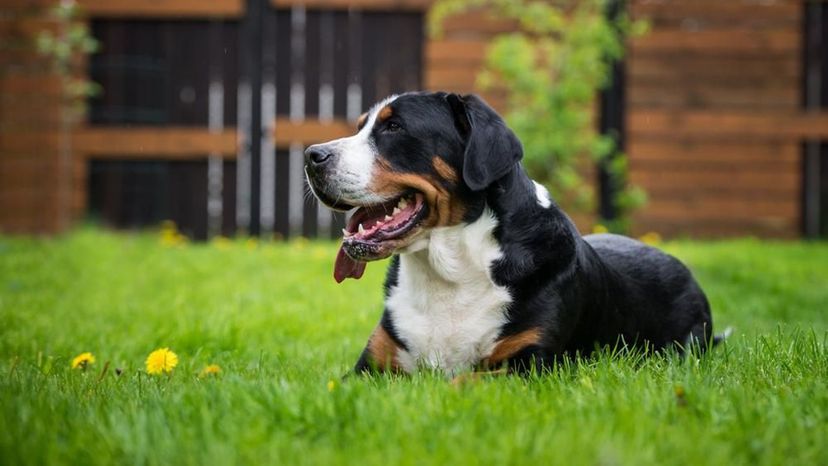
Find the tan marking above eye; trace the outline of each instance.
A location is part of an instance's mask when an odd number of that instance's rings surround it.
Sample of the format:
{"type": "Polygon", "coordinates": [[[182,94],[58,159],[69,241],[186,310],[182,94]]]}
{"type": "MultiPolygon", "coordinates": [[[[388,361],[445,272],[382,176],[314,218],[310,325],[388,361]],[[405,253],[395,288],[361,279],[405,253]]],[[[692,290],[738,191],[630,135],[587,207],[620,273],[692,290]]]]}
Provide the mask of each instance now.
{"type": "Polygon", "coordinates": [[[357,122],[357,130],[361,130],[364,126],[367,121],[368,115],[368,113],[364,113],[358,117],[357,122]]]}
{"type": "Polygon", "coordinates": [[[386,120],[392,116],[393,114],[393,109],[389,106],[387,105],[381,109],[378,114],[377,118],[377,122],[382,122],[386,120]]]}
{"type": "Polygon", "coordinates": [[[368,346],[368,351],[377,369],[382,370],[388,370],[395,371],[399,369],[397,358],[398,347],[384,328],[379,324],[376,328],[369,339],[368,346]]]}
{"type": "Polygon", "coordinates": [[[439,176],[445,180],[453,183],[457,183],[458,179],[456,171],[440,156],[434,156],[432,160],[433,167],[439,176]]]}
{"type": "Polygon", "coordinates": [[[519,333],[505,337],[497,341],[496,345],[492,352],[483,362],[483,367],[491,367],[499,364],[512,357],[526,347],[537,344],[541,338],[541,332],[539,328],[532,328],[519,333]]]}

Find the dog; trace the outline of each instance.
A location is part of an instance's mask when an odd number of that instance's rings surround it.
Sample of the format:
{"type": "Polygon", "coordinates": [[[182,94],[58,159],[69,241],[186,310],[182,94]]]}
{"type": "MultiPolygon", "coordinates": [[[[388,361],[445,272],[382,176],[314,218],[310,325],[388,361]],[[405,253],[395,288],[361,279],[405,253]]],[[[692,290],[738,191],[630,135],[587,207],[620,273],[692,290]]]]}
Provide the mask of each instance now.
{"type": "Polygon", "coordinates": [[[356,135],[308,147],[305,153],[305,173],[313,195],[324,205],[338,211],[355,210],[348,221],[334,267],[335,281],[361,277],[368,262],[392,257],[384,285],[384,312],[354,368],[354,372],[406,372],[429,369],[453,375],[470,370],[500,370],[523,373],[551,368],[565,357],[588,354],[598,348],[619,345],[656,352],[672,346],[682,351],[694,343],[703,349],[713,342],[711,310],[706,296],[686,266],[673,257],[631,238],[610,234],[581,236],[568,216],[557,205],[543,186],[529,179],[521,164],[522,144],[497,113],[477,95],[417,92],[388,97],[359,118],[356,135]]]}

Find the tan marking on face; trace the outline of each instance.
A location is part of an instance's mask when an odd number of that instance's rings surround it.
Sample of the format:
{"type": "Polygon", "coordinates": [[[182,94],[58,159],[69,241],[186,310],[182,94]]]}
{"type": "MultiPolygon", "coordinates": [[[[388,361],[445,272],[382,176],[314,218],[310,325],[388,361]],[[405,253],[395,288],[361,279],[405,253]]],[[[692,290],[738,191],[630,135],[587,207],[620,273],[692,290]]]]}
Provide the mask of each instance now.
{"type": "Polygon", "coordinates": [[[492,352],[483,362],[483,367],[490,367],[498,365],[510,358],[525,348],[538,343],[541,337],[541,332],[539,328],[532,328],[514,335],[508,336],[498,340],[495,347],[492,352]]]}
{"type": "Polygon", "coordinates": [[[357,122],[357,129],[360,130],[362,129],[366,122],[368,117],[368,113],[364,113],[358,117],[357,122]]]}
{"type": "Polygon", "coordinates": [[[456,171],[450,166],[449,166],[445,160],[438,156],[434,156],[432,160],[433,167],[439,176],[445,180],[455,184],[457,183],[458,179],[456,171]]]}
{"type": "Polygon", "coordinates": [[[392,170],[386,160],[379,158],[376,163],[371,183],[368,188],[373,192],[390,199],[401,194],[408,189],[412,188],[422,193],[429,208],[428,217],[423,220],[422,225],[426,227],[451,226],[459,224],[465,213],[465,208],[461,201],[453,196],[451,192],[438,180],[426,175],[396,172],[392,170]]]}
{"type": "Polygon", "coordinates": [[[386,105],[381,109],[377,115],[377,122],[382,122],[386,120],[391,117],[393,113],[393,109],[390,106],[386,105]]]}
{"type": "Polygon", "coordinates": [[[367,345],[369,354],[373,362],[378,370],[387,371],[396,371],[400,369],[397,358],[398,347],[384,328],[379,324],[372,334],[367,345]]]}

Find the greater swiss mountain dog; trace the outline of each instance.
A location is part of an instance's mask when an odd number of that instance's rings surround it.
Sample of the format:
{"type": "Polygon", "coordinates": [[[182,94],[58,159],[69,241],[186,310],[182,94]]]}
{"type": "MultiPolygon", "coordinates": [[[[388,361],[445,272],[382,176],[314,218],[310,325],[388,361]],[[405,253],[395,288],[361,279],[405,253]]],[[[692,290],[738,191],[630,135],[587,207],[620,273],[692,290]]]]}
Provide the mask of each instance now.
{"type": "Polygon", "coordinates": [[[320,202],[337,211],[353,210],[334,267],[334,279],[361,278],[367,262],[392,257],[385,284],[385,310],[355,367],[356,372],[379,371],[412,372],[426,367],[452,374],[472,368],[504,368],[516,372],[548,368],[562,357],[589,353],[599,347],[621,345],[655,351],[674,346],[680,351],[691,343],[704,349],[713,340],[709,301],[689,271],[678,259],[630,238],[609,234],[581,236],[567,215],[553,201],[544,187],[528,178],[521,164],[522,145],[498,114],[477,96],[440,93],[406,93],[385,99],[360,118],[356,135],[307,147],[305,169],[309,185],[320,202]]]}

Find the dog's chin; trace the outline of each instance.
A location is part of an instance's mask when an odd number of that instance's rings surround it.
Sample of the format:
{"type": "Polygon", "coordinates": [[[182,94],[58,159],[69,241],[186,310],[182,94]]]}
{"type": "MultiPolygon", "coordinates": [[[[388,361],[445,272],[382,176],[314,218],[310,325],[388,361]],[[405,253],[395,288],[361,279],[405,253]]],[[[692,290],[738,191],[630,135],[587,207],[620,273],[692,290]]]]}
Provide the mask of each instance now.
{"type": "Polygon", "coordinates": [[[346,212],[356,207],[349,204],[326,192],[324,188],[318,185],[321,184],[308,168],[305,166],[305,171],[307,183],[311,190],[311,191],[321,204],[325,205],[329,209],[342,212],[346,212]]]}
{"type": "Polygon", "coordinates": [[[343,232],[342,250],[351,258],[357,261],[366,262],[384,259],[409,246],[415,241],[423,229],[422,222],[428,216],[428,206],[422,194],[415,192],[403,195],[383,204],[358,207],[352,216],[343,232]]]}
{"type": "Polygon", "coordinates": [[[312,183],[308,183],[314,195],[319,201],[321,203],[328,208],[335,211],[344,212],[354,209],[355,206],[346,203],[335,199],[322,190],[317,188],[314,188],[312,183]]]}

